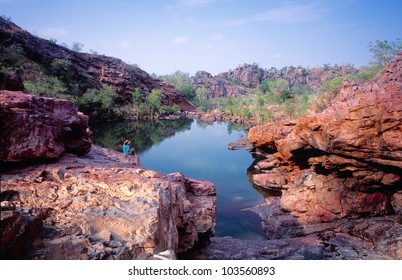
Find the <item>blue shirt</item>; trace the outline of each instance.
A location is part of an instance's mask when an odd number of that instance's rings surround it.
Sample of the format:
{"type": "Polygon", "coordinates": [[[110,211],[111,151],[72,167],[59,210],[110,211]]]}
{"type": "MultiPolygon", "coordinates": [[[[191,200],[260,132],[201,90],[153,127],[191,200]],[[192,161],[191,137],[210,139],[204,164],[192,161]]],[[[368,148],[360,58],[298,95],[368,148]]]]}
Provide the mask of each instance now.
{"type": "Polygon", "coordinates": [[[129,151],[130,147],[129,145],[125,144],[123,146],[123,153],[127,155],[131,154],[130,153],[129,151]]]}

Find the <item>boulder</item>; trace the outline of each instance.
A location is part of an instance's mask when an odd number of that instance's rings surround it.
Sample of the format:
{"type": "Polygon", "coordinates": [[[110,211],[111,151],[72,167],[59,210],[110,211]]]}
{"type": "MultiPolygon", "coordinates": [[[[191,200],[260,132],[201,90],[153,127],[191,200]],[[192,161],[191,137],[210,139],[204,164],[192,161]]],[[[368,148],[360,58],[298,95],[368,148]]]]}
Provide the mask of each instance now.
{"type": "Polygon", "coordinates": [[[14,162],[41,159],[53,159],[58,157],[65,151],[80,154],[85,154],[90,150],[92,141],[92,134],[88,127],[88,117],[79,112],[74,104],[70,101],[59,99],[34,96],[17,91],[10,91],[2,90],[0,93],[0,117],[2,120],[0,127],[0,140],[1,144],[0,161],[7,162],[14,162]]]}

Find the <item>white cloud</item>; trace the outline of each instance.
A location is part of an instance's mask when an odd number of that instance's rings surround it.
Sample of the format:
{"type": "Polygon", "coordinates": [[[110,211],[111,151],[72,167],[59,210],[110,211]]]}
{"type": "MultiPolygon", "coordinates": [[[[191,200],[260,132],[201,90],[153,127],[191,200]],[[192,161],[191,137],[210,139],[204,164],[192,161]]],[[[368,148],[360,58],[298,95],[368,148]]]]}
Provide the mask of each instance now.
{"type": "Polygon", "coordinates": [[[120,47],[124,49],[128,49],[126,50],[130,49],[131,45],[128,41],[124,40],[122,40],[119,44],[120,47]]]}
{"type": "Polygon", "coordinates": [[[239,26],[251,23],[260,22],[266,22],[268,21],[280,23],[295,23],[293,24],[315,21],[321,19],[326,11],[326,8],[320,7],[319,4],[313,3],[308,4],[289,4],[278,8],[272,9],[262,13],[252,15],[248,17],[241,19],[236,19],[225,22],[224,21],[224,25],[231,26],[239,26]]]}
{"type": "Polygon", "coordinates": [[[173,39],[173,43],[178,44],[183,44],[187,43],[189,39],[188,38],[187,36],[181,36],[177,37],[173,39]]]}
{"type": "Polygon", "coordinates": [[[307,5],[290,5],[284,6],[280,8],[268,11],[264,13],[258,14],[253,16],[252,21],[271,21],[292,23],[296,23],[309,22],[317,20],[321,18],[322,14],[322,10],[318,9],[314,5],[311,4],[307,5]]]}
{"type": "Polygon", "coordinates": [[[215,1],[216,0],[183,0],[184,5],[190,7],[197,7],[204,6],[215,1]]]}
{"type": "Polygon", "coordinates": [[[39,31],[39,34],[43,37],[47,38],[48,37],[52,37],[61,38],[67,35],[67,30],[66,30],[62,28],[44,28],[39,31]]]}

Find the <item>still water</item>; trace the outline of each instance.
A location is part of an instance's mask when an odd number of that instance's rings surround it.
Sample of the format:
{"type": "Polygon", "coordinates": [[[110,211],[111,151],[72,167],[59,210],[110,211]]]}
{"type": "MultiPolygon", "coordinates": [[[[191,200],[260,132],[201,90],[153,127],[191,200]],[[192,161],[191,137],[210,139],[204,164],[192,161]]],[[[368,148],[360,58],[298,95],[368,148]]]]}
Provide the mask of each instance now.
{"type": "Polygon", "coordinates": [[[191,119],[182,120],[150,121],[98,124],[91,127],[94,133],[94,143],[101,146],[121,151],[121,146],[124,139],[130,139],[140,157],[143,168],[149,169],[164,173],[179,172],[191,178],[213,182],[217,190],[217,217],[216,236],[229,236],[242,239],[266,239],[261,229],[259,216],[243,209],[263,203],[263,196],[254,189],[247,174],[247,170],[254,160],[247,151],[232,151],[227,149],[227,144],[244,137],[247,133],[240,127],[232,124],[215,122],[211,125],[191,119]]]}

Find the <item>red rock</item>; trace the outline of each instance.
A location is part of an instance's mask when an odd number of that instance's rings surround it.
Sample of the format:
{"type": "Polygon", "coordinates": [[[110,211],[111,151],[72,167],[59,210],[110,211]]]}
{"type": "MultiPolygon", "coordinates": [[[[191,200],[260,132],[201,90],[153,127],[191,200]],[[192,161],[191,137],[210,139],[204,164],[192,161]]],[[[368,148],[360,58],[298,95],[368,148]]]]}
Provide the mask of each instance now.
{"type": "MultiPolygon", "coordinates": [[[[265,226],[282,216],[290,215],[302,226],[318,223],[335,221],[339,219],[389,214],[400,211],[402,202],[399,194],[402,170],[402,83],[402,52],[396,60],[386,67],[381,78],[376,83],[362,85],[346,82],[332,105],[321,113],[304,117],[287,126],[279,122],[251,128],[247,139],[257,148],[267,151],[275,152],[276,166],[269,170],[263,170],[264,173],[252,175],[254,183],[265,188],[281,188],[280,207],[282,214],[278,213],[265,219],[265,226]]],[[[288,232],[288,228],[283,230],[276,228],[277,232],[288,232]]],[[[299,228],[295,225],[297,234],[299,228]]]]}
{"type": "Polygon", "coordinates": [[[283,188],[287,183],[287,179],[280,174],[278,173],[271,173],[267,174],[256,174],[252,175],[253,181],[256,185],[261,186],[268,188],[283,188]]]}
{"type": "Polygon", "coordinates": [[[283,139],[285,139],[292,130],[295,123],[293,122],[281,122],[277,123],[271,123],[269,124],[256,126],[251,128],[247,136],[247,140],[256,147],[262,149],[262,150],[275,151],[277,150],[276,141],[283,139]]]}
{"type": "MultiPolygon", "coordinates": [[[[168,250],[173,252],[172,259],[178,253],[191,249],[197,243],[206,240],[214,234],[216,217],[216,197],[214,184],[190,179],[178,173],[165,175],[152,172],[139,171],[130,163],[128,155],[94,146],[88,154],[80,157],[65,152],[57,162],[21,168],[2,173],[2,192],[17,193],[19,204],[24,206],[24,211],[34,211],[34,209],[47,209],[49,215],[42,219],[46,232],[38,231],[45,237],[42,248],[36,248],[29,244],[24,247],[27,252],[32,248],[32,257],[43,259],[151,259],[156,255],[168,250]]],[[[12,232],[12,226],[2,227],[2,233],[12,232]]],[[[19,257],[7,255],[7,259],[19,257]]]]}
{"type": "Polygon", "coordinates": [[[0,117],[2,120],[0,130],[1,148],[0,160],[7,162],[20,161],[50,158],[57,158],[65,151],[81,154],[87,153],[90,149],[92,140],[88,125],[88,117],[77,111],[77,107],[70,101],[58,99],[33,96],[20,92],[4,91],[0,91],[0,117]]]}

